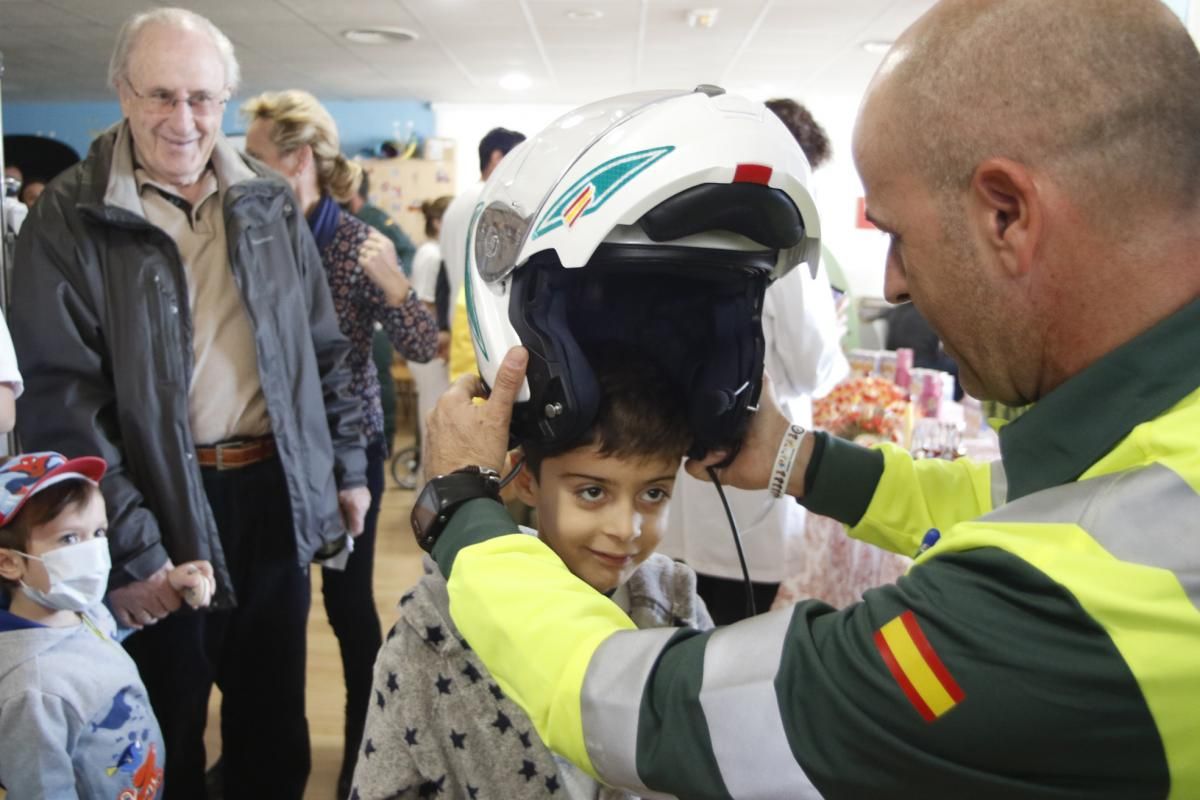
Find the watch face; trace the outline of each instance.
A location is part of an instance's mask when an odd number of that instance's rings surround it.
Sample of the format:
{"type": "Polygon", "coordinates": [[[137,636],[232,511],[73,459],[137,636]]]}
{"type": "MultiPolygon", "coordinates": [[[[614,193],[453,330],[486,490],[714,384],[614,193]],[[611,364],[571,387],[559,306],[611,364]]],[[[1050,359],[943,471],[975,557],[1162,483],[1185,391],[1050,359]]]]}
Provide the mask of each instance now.
{"type": "Polygon", "coordinates": [[[440,511],[440,503],[438,497],[438,493],[433,481],[429,481],[425,486],[414,504],[411,514],[411,521],[414,534],[420,546],[427,551],[433,546],[432,537],[428,535],[433,532],[433,524],[440,511]]]}

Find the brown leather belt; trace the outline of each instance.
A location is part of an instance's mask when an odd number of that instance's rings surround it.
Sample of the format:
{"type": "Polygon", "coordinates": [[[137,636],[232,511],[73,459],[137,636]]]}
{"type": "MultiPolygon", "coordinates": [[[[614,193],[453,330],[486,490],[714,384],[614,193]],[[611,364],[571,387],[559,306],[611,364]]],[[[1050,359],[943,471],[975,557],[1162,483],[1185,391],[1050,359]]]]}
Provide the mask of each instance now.
{"type": "Polygon", "coordinates": [[[258,463],[276,455],[276,447],[272,435],[261,438],[220,443],[210,446],[197,447],[196,453],[199,466],[226,470],[236,469],[258,463]]]}

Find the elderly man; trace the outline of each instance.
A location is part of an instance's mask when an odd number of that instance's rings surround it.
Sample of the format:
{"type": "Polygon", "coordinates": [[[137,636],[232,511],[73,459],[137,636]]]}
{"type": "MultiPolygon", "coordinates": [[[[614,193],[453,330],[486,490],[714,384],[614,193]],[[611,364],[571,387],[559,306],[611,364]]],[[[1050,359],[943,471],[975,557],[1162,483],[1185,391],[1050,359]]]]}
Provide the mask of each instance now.
{"type": "MultiPolygon", "coordinates": [[[[937,5],[897,42],[871,85],[853,143],[872,220],[892,237],[885,282],[889,300],[913,299],[957,359],[967,391],[1013,404],[1037,401],[1032,410],[1003,430],[1001,463],[916,461],[892,445],[868,451],[823,435],[802,435],[787,490],[811,508],[846,521],[850,534],[917,558],[910,575],[839,612],[812,601],[708,633],[634,631],[607,600],[586,589],[545,546],[515,530],[485,482],[472,498],[462,473],[435,523],[422,524],[449,582],[454,621],[509,695],[525,708],[548,744],[612,784],[692,798],[1129,798],[1200,797],[1200,434],[1200,147],[1200,54],[1177,18],[1158,0],[948,0],[937,5]]],[[[434,475],[470,465],[498,467],[527,356],[512,352],[486,405],[471,406],[469,379],[450,391],[432,416],[427,454],[434,475]]],[[[731,485],[760,489],[785,469],[794,430],[766,396],[742,448],[720,477],[731,485]]],[[[722,453],[688,465],[694,475],[722,453]]]]}
{"type": "Polygon", "coordinates": [[[128,642],[149,689],[168,749],[166,784],[171,798],[204,797],[206,703],[214,678],[221,690],[225,796],[301,798],[309,763],[304,686],[310,563],[318,552],[336,550],[360,526],[368,501],[358,402],[347,394],[346,343],[339,331],[318,253],[303,217],[284,181],[237,153],[219,133],[223,109],[239,78],[231,43],[209,20],[181,9],[161,9],[131,17],[120,32],[109,70],[125,119],[94,141],[87,159],[48,185],[18,243],[11,322],[28,389],[20,400],[21,433],[26,447],[104,456],[111,467],[103,483],[113,564],[109,600],[121,623],[145,629],[128,642]],[[215,614],[196,614],[183,609],[164,578],[174,562],[211,560],[217,580],[215,614]]]}

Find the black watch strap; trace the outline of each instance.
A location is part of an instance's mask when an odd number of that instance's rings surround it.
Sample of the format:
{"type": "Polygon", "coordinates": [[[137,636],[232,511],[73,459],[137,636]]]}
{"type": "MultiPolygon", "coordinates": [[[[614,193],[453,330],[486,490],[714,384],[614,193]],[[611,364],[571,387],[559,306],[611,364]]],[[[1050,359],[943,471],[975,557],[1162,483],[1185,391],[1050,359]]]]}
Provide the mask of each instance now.
{"type": "Polygon", "coordinates": [[[450,518],[458,507],[473,499],[488,498],[500,502],[500,475],[494,470],[486,467],[470,466],[431,479],[425,486],[414,504],[411,514],[412,527],[418,544],[426,553],[432,550],[450,518]]]}

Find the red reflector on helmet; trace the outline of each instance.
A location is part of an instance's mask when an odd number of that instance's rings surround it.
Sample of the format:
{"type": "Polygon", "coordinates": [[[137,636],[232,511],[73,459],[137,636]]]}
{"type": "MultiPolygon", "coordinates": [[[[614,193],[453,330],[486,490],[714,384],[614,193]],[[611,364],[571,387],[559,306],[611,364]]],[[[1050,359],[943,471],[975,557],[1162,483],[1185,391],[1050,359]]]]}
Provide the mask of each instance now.
{"type": "Polygon", "coordinates": [[[739,164],[736,168],[733,182],[737,183],[740,182],[753,183],[765,185],[769,183],[773,171],[772,167],[758,164],[739,164]]]}

